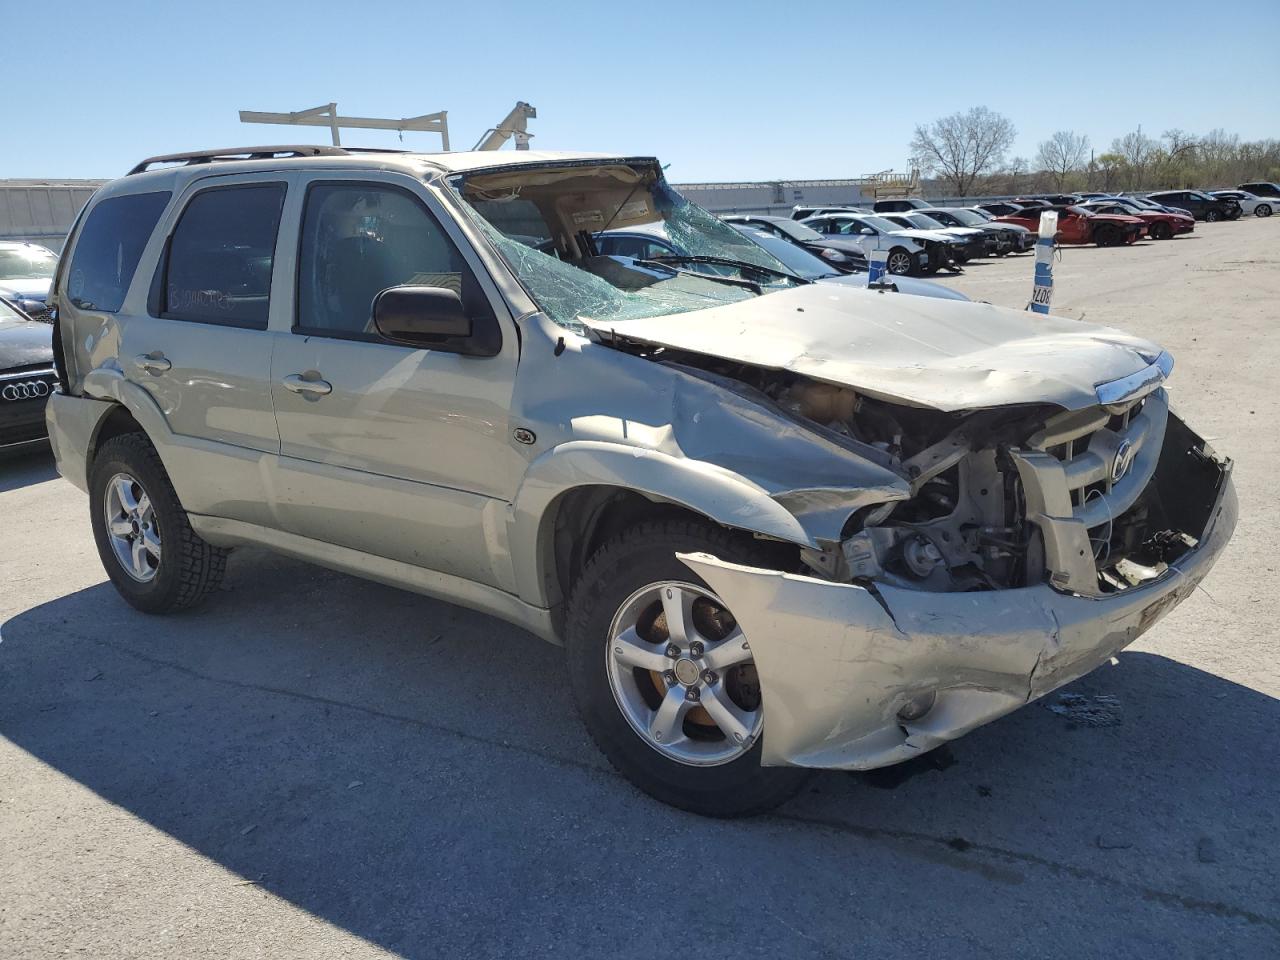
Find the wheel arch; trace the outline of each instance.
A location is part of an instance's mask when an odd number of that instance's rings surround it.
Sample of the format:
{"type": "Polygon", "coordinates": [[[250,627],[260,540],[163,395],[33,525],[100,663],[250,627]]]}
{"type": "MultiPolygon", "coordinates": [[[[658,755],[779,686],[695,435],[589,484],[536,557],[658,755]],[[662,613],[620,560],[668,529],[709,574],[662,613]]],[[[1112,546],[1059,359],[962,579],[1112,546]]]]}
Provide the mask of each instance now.
{"type": "Polygon", "coordinates": [[[92,432],[86,450],[86,471],[91,470],[94,457],[102,444],[113,437],[132,432],[142,433],[156,451],[163,467],[170,478],[174,477],[172,458],[172,434],[162,412],[151,395],[140,386],[128,380],[120,371],[107,368],[97,368],[85,375],[82,388],[86,397],[109,402],[110,406],[99,419],[92,432]]]}
{"type": "Polygon", "coordinates": [[[552,609],[561,603],[594,548],[620,529],[643,520],[678,514],[709,520],[727,528],[741,530],[800,547],[816,545],[797,518],[751,481],[710,465],[646,449],[595,441],[573,441],[540,456],[529,468],[512,504],[509,522],[509,540],[518,593],[524,601],[552,609]]]}

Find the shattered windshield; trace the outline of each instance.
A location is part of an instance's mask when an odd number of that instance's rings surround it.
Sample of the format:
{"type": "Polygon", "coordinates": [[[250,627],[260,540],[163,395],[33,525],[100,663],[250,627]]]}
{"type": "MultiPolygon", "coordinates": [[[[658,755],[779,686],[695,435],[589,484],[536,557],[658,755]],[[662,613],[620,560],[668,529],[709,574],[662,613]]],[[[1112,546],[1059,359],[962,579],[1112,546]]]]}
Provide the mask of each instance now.
{"type": "Polygon", "coordinates": [[[690,312],[759,296],[808,282],[754,241],[672,190],[654,163],[583,162],[533,167],[528,166],[456,177],[450,183],[532,298],[551,320],[581,333],[585,321],[620,320],[690,312]],[[673,252],[655,260],[652,254],[628,255],[611,239],[622,231],[663,237],[673,252]]]}

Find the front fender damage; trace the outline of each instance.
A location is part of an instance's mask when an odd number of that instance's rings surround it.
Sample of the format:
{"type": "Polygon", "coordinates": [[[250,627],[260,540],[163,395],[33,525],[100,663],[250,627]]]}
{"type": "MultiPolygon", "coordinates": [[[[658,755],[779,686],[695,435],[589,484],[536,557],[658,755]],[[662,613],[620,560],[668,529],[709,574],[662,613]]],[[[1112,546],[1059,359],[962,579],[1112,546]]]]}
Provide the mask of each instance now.
{"type": "Polygon", "coordinates": [[[904,761],[977,728],[1092,671],[1131,643],[1193,591],[1227,543],[1236,523],[1237,501],[1229,480],[1223,485],[1204,538],[1157,580],[1102,598],[1063,594],[1044,584],[1017,589],[940,593],[876,584],[873,590],[861,585],[730,564],[707,554],[682,554],[678,557],[709,584],[735,616],[748,639],[759,676],[766,719],[762,764],[868,770],[904,761]],[[932,695],[932,707],[913,721],[899,715],[906,705],[932,695]]]}

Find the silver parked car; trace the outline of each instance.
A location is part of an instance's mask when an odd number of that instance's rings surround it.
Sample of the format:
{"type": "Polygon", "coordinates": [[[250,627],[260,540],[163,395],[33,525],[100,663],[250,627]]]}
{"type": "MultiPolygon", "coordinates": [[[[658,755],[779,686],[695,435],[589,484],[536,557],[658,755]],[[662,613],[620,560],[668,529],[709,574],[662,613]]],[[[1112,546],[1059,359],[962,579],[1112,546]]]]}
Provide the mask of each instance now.
{"type": "Polygon", "coordinates": [[[60,472],[90,494],[92,531],[109,578],[129,604],[155,614],[195,604],[219,583],[230,548],[249,543],[485,611],[566,647],[569,690],[592,737],[619,771],[660,800],[709,815],[742,815],[791,797],[811,768],[866,769],[899,763],[1012,711],[1103,664],[1196,588],[1228,541],[1237,517],[1229,465],[1171,411],[1164,386],[1173,362],[1158,346],[1118,330],[958,300],[889,293],[801,277],[760,245],[672,191],[654,158],[548,153],[363,154],[338,148],[292,147],[182,154],[149,161],[97,192],[74,228],[52,290],[60,384],[47,415],[60,472]],[[598,236],[658,224],[674,252],[640,262],[599,252],[598,236]]]}

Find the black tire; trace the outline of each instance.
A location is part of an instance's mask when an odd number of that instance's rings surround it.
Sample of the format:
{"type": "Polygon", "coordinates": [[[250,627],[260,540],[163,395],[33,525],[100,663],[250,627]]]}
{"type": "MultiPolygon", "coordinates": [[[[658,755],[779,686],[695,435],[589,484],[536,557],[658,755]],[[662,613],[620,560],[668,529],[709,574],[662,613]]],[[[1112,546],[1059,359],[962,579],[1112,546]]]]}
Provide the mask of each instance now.
{"type": "Polygon", "coordinates": [[[1256,217],[1270,217],[1273,211],[1271,205],[1266,203],[1257,205],[1254,212],[1256,217]]]}
{"type": "Polygon", "coordinates": [[[1159,240],[1169,240],[1172,236],[1172,229],[1168,223],[1162,222],[1157,222],[1152,225],[1150,232],[1152,239],[1159,240]]]}
{"type": "Polygon", "coordinates": [[[223,577],[229,551],[209,544],[193,531],[156,450],[144,434],[130,433],[108,439],[96,452],[89,475],[90,521],[100,558],[106,572],[119,593],[132,606],[146,613],[166,613],[196,605],[217,588],[223,577]],[[106,502],[108,483],[120,473],[135,478],[150,499],[156,526],[161,536],[162,550],[151,580],[142,583],[129,574],[115,554],[107,527],[106,502]]]}
{"type": "Polygon", "coordinates": [[[1221,214],[1218,210],[1208,210],[1205,215],[1205,222],[1216,222],[1223,218],[1221,214]]]}
{"type": "Polygon", "coordinates": [[[1116,246],[1123,242],[1123,235],[1120,230],[1116,226],[1109,224],[1103,224],[1095,229],[1093,236],[1094,241],[1098,247],[1105,247],[1116,246]]]}
{"type": "Polygon", "coordinates": [[[886,259],[886,269],[888,273],[895,275],[908,275],[912,270],[914,258],[904,247],[894,247],[889,252],[886,259]]]}
{"type": "Polygon", "coordinates": [[[600,750],[618,771],[640,789],[664,803],[702,815],[725,818],[754,815],[773,808],[795,795],[812,773],[799,768],[761,767],[760,759],[767,723],[753,746],[738,757],[716,766],[691,766],[664,755],[632,728],[615,700],[609,680],[606,658],[612,621],[629,597],[649,584],[672,580],[707,586],[674,555],[678,552],[709,552],[726,561],[755,566],[785,563],[776,546],[702,521],[675,519],[647,522],[624,531],[603,545],[589,560],[569,599],[566,620],[566,653],[571,687],[582,721],[600,750]]]}

